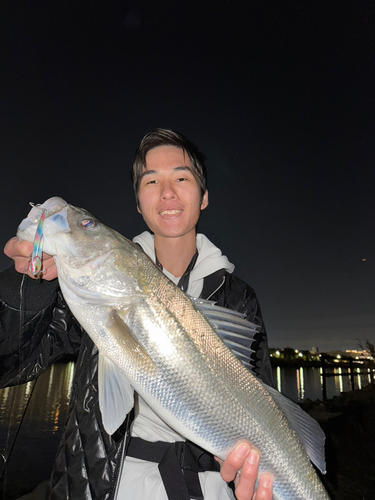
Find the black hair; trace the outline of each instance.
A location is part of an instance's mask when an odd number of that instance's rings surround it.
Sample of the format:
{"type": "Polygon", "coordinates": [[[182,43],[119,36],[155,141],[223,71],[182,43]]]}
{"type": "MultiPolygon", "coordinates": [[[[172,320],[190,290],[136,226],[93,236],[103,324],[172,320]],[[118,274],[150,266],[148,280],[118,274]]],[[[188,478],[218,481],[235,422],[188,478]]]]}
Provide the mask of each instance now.
{"type": "Polygon", "coordinates": [[[207,175],[205,163],[206,157],[194,144],[181,134],[168,129],[158,128],[144,136],[139,146],[136,151],[131,172],[131,177],[136,200],[138,206],[138,196],[139,186],[142,174],[146,166],[146,156],[149,151],[155,148],[163,146],[173,146],[183,150],[188,156],[201,193],[201,200],[207,189],[207,175]]]}

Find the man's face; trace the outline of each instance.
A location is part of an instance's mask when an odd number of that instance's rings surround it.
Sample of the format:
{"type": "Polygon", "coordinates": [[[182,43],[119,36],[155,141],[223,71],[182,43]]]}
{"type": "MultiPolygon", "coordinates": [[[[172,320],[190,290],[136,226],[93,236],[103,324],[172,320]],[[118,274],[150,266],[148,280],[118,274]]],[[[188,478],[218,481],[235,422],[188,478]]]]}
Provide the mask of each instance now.
{"type": "Polygon", "coordinates": [[[140,182],[138,195],[139,203],[138,210],[142,215],[149,229],[159,236],[173,238],[181,237],[195,230],[201,212],[208,204],[208,192],[204,194],[202,201],[199,187],[193,172],[190,160],[183,150],[173,146],[162,146],[153,149],[146,154],[146,167],[140,182]]]}

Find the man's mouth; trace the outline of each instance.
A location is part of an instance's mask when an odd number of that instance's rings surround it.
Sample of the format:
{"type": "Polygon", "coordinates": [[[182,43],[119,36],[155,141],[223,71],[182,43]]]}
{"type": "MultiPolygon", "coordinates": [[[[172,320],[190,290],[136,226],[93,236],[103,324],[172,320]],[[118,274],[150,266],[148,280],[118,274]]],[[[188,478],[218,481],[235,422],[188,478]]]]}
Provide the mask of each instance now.
{"type": "Polygon", "coordinates": [[[160,211],[160,215],[173,215],[177,214],[182,213],[182,210],[165,210],[161,212],[160,211]]]}

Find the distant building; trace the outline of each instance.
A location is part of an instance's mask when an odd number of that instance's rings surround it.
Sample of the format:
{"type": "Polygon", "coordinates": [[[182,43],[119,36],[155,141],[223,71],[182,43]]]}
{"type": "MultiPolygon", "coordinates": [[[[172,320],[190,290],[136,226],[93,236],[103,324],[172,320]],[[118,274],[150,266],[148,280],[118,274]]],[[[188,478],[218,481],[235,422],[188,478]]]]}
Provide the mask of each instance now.
{"type": "Polygon", "coordinates": [[[340,358],[344,357],[348,357],[351,355],[346,353],[345,351],[337,350],[330,350],[332,351],[328,351],[324,354],[326,354],[329,356],[340,359],[340,358]]]}
{"type": "Polygon", "coordinates": [[[301,361],[321,361],[322,356],[330,358],[336,363],[341,362],[345,363],[350,362],[350,357],[354,361],[361,364],[366,361],[375,361],[375,357],[372,357],[370,353],[366,350],[348,350],[344,351],[338,350],[333,350],[322,353],[321,354],[318,347],[312,347],[310,351],[304,350],[298,350],[288,347],[282,349],[270,348],[269,350],[271,358],[275,360],[283,360],[288,362],[300,360],[301,361]]]}
{"type": "Polygon", "coordinates": [[[365,360],[374,360],[374,359],[368,351],[364,350],[346,350],[345,353],[346,356],[350,356],[354,358],[354,359],[365,360]]]}

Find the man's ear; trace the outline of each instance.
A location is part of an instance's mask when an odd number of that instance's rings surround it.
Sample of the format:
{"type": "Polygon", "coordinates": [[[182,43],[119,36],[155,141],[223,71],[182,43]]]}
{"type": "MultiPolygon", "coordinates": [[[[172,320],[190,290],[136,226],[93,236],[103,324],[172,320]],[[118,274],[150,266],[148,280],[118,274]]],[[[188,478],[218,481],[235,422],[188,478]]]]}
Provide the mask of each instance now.
{"type": "Polygon", "coordinates": [[[201,204],[201,210],[203,210],[207,207],[209,203],[208,196],[208,190],[206,190],[203,196],[201,204]]]}
{"type": "Polygon", "coordinates": [[[141,215],[142,213],[139,205],[137,203],[137,210],[141,215]]]}

